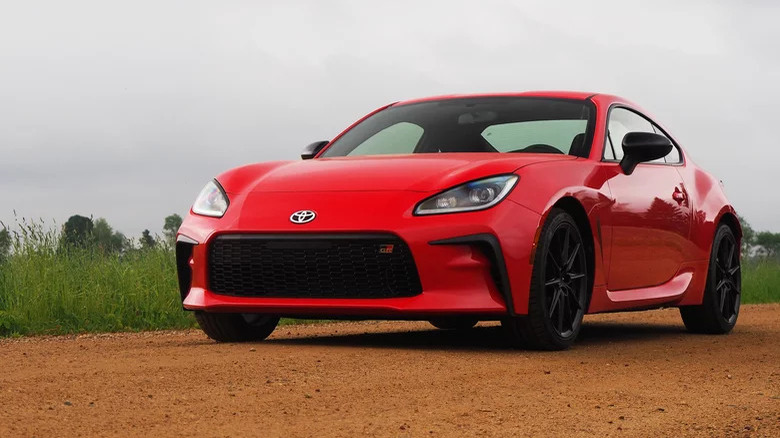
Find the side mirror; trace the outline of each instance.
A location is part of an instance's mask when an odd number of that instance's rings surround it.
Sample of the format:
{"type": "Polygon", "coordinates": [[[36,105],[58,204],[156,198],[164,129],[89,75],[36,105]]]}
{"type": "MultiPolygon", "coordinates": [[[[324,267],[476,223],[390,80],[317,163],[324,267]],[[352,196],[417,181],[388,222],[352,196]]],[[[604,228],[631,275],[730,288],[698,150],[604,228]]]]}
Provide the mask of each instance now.
{"type": "Polygon", "coordinates": [[[301,153],[301,158],[305,160],[314,158],[330,141],[319,141],[310,144],[305,147],[301,153]]]}
{"type": "Polygon", "coordinates": [[[656,133],[638,132],[629,132],[623,137],[622,146],[624,155],[619,164],[621,168],[626,175],[632,174],[634,170],[639,163],[652,161],[666,156],[671,150],[673,146],[670,140],[664,136],[656,133]]]}

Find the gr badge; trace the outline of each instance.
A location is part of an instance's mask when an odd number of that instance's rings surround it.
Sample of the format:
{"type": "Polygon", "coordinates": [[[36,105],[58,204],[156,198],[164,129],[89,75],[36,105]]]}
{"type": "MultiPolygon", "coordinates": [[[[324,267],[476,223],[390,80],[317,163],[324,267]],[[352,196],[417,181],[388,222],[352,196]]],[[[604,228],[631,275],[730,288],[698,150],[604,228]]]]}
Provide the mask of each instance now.
{"type": "Polygon", "coordinates": [[[383,244],[379,245],[379,253],[382,254],[392,254],[394,249],[394,245],[392,244],[383,244]]]}

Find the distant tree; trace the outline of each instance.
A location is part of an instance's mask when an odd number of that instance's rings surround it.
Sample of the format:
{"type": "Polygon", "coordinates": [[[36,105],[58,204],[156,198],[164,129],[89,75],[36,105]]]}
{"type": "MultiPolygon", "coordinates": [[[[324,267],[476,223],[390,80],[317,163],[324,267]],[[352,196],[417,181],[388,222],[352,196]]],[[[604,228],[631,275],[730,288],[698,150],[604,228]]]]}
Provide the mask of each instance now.
{"type": "Polygon", "coordinates": [[[69,247],[85,247],[89,241],[94,225],[92,219],[90,218],[78,215],[72,215],[66,222],[63,227],[63,233],[62,240],[63,244],[69,247]]]}
{"type": "Polygon", "coordinates": [[[764,250],[766,255],[770,257],[780,255],[780,233],[774,233],[767,231],[763,231],[755,234],[755,244],[760,247],[764,250]]]}
{"type": "Polygon", "coordinates": [[[141,249],[146,250],[151,249],[155,247],[157,242],[155,240],[148,229],[144,229],[140,241],[141,249]]]}
{"type": "Polygon", "coordinates": [[[127,245],[127,239],[121,232],[115,231],[113,229],[104,218],[99,218],[94,222],[94,226],[92,232],[92,238],[97,247],[106,252],[121,252],[127,245]]]}
{"type": "Polygon", "coordinates": [[[9,232],[5,227],[0,230],[0,263],[3,263],[8,257],[10,253],[11,243],[11,237],[9,232]]]}
{"type": "Polygon", "coordinates": [[[183,221],[181,216],[177,214],[173,214],[165,217],[165,222],[163,228],[163,233],[168,241],[171,245],[175,243],[176,234],[183,221]]]}
{"type": "Polygon", "coordinates": [[[740,223],[742,230],[742,248],[743,254],[747,254],[752,246],[755,245],[756,232],[745,218],[739,215],[738,214],[738,219],[740,223]]]}
{"type": "Polygon", "coordinates": [[[740,223],[742,229],[742,233],[741,252],[743,256],[749,256],[751,253],[751,249],[756,245],[755,240],[756,236],[756,232],[745,218],[738,214],[738,219],[740,223]]]}

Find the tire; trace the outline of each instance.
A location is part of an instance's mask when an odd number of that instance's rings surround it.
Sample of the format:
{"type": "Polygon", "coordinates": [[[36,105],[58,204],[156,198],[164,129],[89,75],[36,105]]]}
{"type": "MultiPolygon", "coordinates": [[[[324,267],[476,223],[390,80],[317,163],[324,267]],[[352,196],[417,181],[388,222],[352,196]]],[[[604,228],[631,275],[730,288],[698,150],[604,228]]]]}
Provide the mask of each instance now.
{"type": "Polygon", "coordinates": [[[702,305],[680,307],[680,312],[685,326],[690,332],[708,334],[724,334],[730,332],[736,324],[739,313],[741,298],[741,276],[740,253],[734,233],[727,225],[721,224],[716,232],[712,247],[702,305]]]}
{"type": "Polygon", "coordinates": [[[279,317],[255,314],[214,313],[195,311],[195,317],[201,328],[209,338],[219,342],[238,342],[259,341],[268,337],[275,329],[279,321],[279,317]]]}
{"type": "Polygon", "coordinates": [[[441,318],[436,318],[429,321],[434,327],[445,330],[467,330],[473,328],[479,321],[476,319],[468,317],[445,317],[441,318]]]}
{"type": "Polygon", "coordinates": [[[562,350],[571,346],[579,335],[590,291],[591,280],[586,255],[587,247],[572,216],[563,210],[555,208],[551,212],[541,232],[535,255],[530,288],[528,314],[503,320],[502,324],[512,345],[518,347],[545,350],[562,350]]]}

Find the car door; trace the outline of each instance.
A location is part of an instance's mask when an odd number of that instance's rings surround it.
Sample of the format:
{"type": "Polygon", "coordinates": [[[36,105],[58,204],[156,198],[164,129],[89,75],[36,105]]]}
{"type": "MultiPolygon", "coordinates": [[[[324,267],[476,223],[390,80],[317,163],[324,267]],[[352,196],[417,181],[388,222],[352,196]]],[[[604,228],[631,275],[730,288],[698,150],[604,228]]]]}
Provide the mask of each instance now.
{"type": "Polygon", "coordinates": [[[609,113],[607,136],[603,163],[608,174],[608,183],[613,200],[610,210],[612,232],[611,255],[607,284],[608,290],[625,290],[660,285],[670,280],[686,260],[686,250],[690,231],[691,209],[686,190],[677,168],[682,158],[676,144],[668,156],[652,162],[639,164],[631,175],[625,175],[617,164],[622,157],[622,140],[627,132],[654,132],[665,135],[657,126],[638,113],[623,107],[613,107],[609,113]]]}

